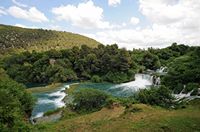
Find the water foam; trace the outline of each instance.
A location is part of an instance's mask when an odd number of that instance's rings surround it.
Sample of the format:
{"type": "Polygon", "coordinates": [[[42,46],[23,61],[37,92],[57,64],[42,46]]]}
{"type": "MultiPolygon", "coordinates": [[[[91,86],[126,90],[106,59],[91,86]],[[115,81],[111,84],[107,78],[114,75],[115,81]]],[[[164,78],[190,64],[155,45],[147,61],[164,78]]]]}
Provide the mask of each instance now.
{"type": "MultiPolygon", "coordinates": [[[[70,87],[71,86],[67,84],[65,85],[57,90],[57,91],[52,92],[48,93],[44,93],[43,95],[44,95],[43,97],[39,97],[38,100],[36,104],[37,105],[43,106],[44,104],[44,107],[48,105],[50,105],[52,109],[53,107],[56,108],[60,108],[65,106],[65,104],[63,100],[64,98],[67,94],[65,93],[65,89],[70,87]]],[[[36,114],[34,114],[33,118],[35,118],[42,117],[45,111],[46,113],[46,110],[45,110],[40,111],[36,112],[36,114]]]]}
{"type": "Polygon", "coordinates": [[[37,113],[34,117],[34,118],[38,118],[43,116],[44,114],[44,112],[41,112],[37,113]]]}
{"type": "Polygon", "coordinates": [[[109,89],[120,89],[123,91],[121,92],[128,91],[138,91],[140,89],[144,89],[151,85],[152,85],[152,77],[150,75],[144,74],[136,74],[135,76],[135,80],[130,82],[124,83],[117,85],[114,86],[109,89]]]}

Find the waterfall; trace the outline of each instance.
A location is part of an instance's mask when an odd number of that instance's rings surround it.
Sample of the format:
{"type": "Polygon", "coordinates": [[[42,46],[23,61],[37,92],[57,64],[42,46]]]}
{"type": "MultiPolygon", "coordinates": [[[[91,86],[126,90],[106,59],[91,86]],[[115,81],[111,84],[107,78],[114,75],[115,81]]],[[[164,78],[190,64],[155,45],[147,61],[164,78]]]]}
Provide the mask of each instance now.
{"type": "Polygon", "coordinates": [[[166,71],[167,67],[163,67],[161,66],[160,68],[155,71],[158,73],[166,73],[166,71]]]}
{"type": "Polygon", "coordinates": [[[198,88],[198,94],[194,96],[191,96],[191,95],[194,90],[191,90],[191,91],[187,93],[183,93],[183,92],[185,89],[185,84],[184,87],[182,91],[178,94],[173,94],[173,96],[177,99],[175,101],[181,102],[184,101],[188,101],[198,98],[200,98],[200,94],[199,96],[200,92],[200,88],[198,88]]]}
{"type": "Polygon", "coordinates": [[[148,74],[135,74],[135,80],[130,82],[119,84],[116,85],[110,88],[109,89],[109,90],[120,89],[120,92],[128,92],[132,93],[139,90],[140,89],[144,89],[151,86],[152,84],[152,76],[151,76],[148,74]]]}

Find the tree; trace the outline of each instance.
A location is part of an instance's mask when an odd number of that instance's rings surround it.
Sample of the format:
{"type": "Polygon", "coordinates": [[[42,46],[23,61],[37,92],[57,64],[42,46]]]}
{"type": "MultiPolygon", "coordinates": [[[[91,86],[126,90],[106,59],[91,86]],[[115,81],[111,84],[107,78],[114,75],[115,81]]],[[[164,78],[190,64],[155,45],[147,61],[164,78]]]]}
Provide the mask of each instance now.
{"type": "Polygon", "coordinates": [[[155,70],[159,68],[160,66],[160,62],[158,56],[154,55],[149,52],[146,52],[143,57],[142,61],[142,65],[143,65],[148,69],[155,70]]]}

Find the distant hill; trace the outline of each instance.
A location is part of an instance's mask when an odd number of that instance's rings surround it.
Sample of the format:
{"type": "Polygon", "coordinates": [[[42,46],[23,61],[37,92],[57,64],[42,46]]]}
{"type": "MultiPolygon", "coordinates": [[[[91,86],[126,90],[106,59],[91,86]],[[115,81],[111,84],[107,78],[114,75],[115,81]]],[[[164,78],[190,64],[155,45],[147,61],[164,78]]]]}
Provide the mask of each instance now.
{"type": "Polygon", "coordinates": [[[56,50],[67,48],[71,48],[74,46],[80,46],[84,44],[90,47],[95,47],[100,44],[100,43],[95,40],[81,35],[68,32],[55,31],[51,30],[37,29],[30,29],[12,26],[4,25],[0,24],[0,54],[6,54],[14,52],[30,51],[34,50],[39,51],[46,51],[52,49],[58,49],[56,50]]]}

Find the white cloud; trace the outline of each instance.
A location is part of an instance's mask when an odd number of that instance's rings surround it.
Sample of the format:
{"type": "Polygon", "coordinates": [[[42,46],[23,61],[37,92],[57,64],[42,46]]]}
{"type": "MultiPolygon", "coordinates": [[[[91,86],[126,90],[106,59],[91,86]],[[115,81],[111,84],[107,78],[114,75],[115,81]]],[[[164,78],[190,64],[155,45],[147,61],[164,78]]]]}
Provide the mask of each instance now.
{"type": "Polygon", "coordinates": [[[116,43],[121,47],[126,47],[127,49],[138,48],[146,48],[151,47],[160,48],[165,47],[170,45],[174,42],[181,43],[183,43],[191,45],[199,45],[199,35],[195,33],[191,34],[184,34],[181,30],[177,29],[168,28],[168,27],[164,25],[152,24],[154,25],[150,28],[144,28],[142,29],[138,28],[134,29],[129,29],[109,30],[101,31],[94,34],[84,34],[99,41],[102,43],[107,44],[111,44],[116,43]]]}
{"type": "Polygon", "coordinates": [[[98,28],[102,29],[109,28],[110,28],[110,23],[104,20],[103,19],[103,9],[97,6],[96,7],[92,1],[86,1],[88,2],[80,3],[77,5],[79,6],[69,5],[57,7],[52,9],[52,14],[53,12],[56,16],[58,20],[64,20],[72,23],[73,26],[77,26],[78,27],[87,29],[98,28]]]}
{"type": "Polygon", "coordinates": [[[8,13],[14,17],[17,18],[23,19],[34,22],[47,22],[48,20],[46,16],[45,17],[44,13],[40,12],[36,7],[32,7],[27,10],[25,9],[19,8],[21,7],[12,6],[8,9],[8,13]]]}
{"type": "MultiPolygon", "coordinates": [[[[101,42],[107,44],[117,43],[121,47],[127,47],[128,49],[137,48],[159,47],[159,48],[168,46],[174,42],[187,44],[192,45],[200,46],[200,36],[199,38],[200,30],[200,0],[139,0],[139,8],[141,12],[151,23],[146,27],[142,27],[130,28],[126,27],[119,29],[112,29],[101,31],[89,36],[96,39],[101,42]]],[[[134,25],[138,22],[133,22],[134,25]]]]}
{"type": "Polygon", "coordinates": [[[15,24],[15,26],[25,28],[38,29],[40,27],[32,26],[28,26],[21,24],[15,24]]]}
{"type": "Polygon", "coordinates": [[[12,0],[12,2],[18,6],[23,7],[29,7],[26,5],[21,3],[16,0],[12,0]]]}
{"type": "Polygon", "coordinates": [[[110,6],[114,6],[114,7],[121,3],[121,0],[108,0],[108,5],[110,6]]]}
{"type": "Polygon", "coordinates": [[[198,0],[157,0],[141,0],[139,1],[140,5],[140,10],[144,16],[148,17],[147,18],[154,23],[161,24],[176,24],[178,23],[182,25],[184,23],[189,25],[192,23],[187,23],[191,20],[200,20],[200,14],[199,16],[200,8],[200,1],[198,0]]]}
{"type": "Polygon", "coordinates": [[[52,25],[52,24],[45,26],[41,27],[33,26],[29,26],[21,24],[15,24],[14,26],[25,28],[34,29],[42,29],[40,28],[50,30],[62,31],[66,31],[64,30],[66,29],[58,25],[52,25]]]}
{"type": "Polygon", "coordinates": [[[59,31],[65,31],[66,29],[65,28],[58,25],[52,25],[52,24],[48,26],[47,29],[49,29],[59,31]]]}
{"type": "Polygon", "coordinates": [[[139,18],[135,17],[133,17],[130,19],[130,23],[133,25],[137,25],[140,21],[139,18]]]}
{"type": "Polygon", "coordinates": [[[7,14],[4,8],[2,7],[0,7],[0,16],[5,15],[7,14]]]}
{"type": "Polygon", "coordinates": [[[200,38],[196,36],[200,33],[200,13],[199,15],[200,9],[200,1],[198,0],[175,0],[177,1],[169,0],[151,0],[147,1],[143,0],[140,0],[140,9],[143,14],[154,24],[156,24],[164,26],[169,30],[173,32],[173,31],[181,34],[182,35],[177,38],[174,40],[179,40],[186,41],[190,43],[195,42],[193,43],[198,43],[200,42],[200,38]],[[186,40],[181,40],[184,39],[186,40]]]}

